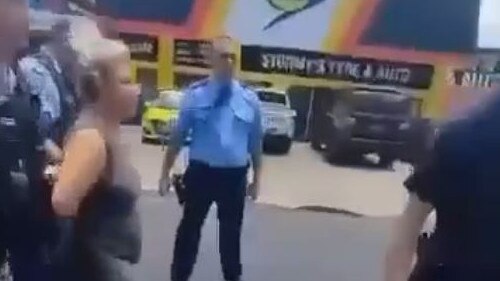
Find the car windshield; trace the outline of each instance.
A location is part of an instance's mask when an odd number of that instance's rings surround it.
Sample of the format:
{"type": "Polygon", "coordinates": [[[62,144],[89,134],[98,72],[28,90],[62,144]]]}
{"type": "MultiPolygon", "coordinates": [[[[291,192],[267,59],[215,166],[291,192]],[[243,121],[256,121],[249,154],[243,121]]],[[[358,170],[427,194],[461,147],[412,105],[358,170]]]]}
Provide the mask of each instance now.
{"type": "Polygon", "coordinates": [[[400,93],[376,91],[355,91],[352,97],[352,106],[355,111],[359,112],[380,114],[399,115],[405,115],[410,114],[411,110],[412,104],[411,100],[407,97],[400,93]]]}
{"type": "Polygon", "coordinates": [[[270,103],[274,103],[279,104],[286,105],[286,97],[284,94],[270,91],[257,91],[258,95],[261,102],[270,103]]]}
{"type": "Polygon", "coordinates": [[[158,98],[153,102],[154,106],[163,108],[172,109],[179,109],[181,100],[181,95],[179,92],[171,91],[163,91],[165,92],[160,92],[160,94],[158,98]]]}

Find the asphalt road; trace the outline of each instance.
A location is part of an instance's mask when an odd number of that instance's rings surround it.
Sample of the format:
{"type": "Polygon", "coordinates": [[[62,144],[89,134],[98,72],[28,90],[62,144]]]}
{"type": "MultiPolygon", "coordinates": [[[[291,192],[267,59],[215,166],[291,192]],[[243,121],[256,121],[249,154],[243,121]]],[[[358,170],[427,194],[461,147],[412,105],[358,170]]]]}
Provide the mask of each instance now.
{"type": "MultiPolygon", "coordinates": [[[[406,196],[400,184],[407,172],[399,166],[394,170],[382,170],[367,166],[359,167],[338,167],[327,164],[305,144],[295,144],[290,154],[286,156],[265,156],[262,192],[258,205],[248,201],[243,234],[243,247],[244,281],[292,281],[296,280],[375,281],[381,280],[383,259],[391,223],[390,216],[399,213],[406,196]],[[354,217],[336,214],[302,211],[294,209],[306,206],[317,206],[340,209],[362,214],[368,216],[354,217]]],[[[163,153],[160,146],[140,144],[140,129],[136,127],[124,127],[122,131],[125,142],[129,144],[133,162],[141,174],[145,192],[140,202],[144,233],[143,260],[133,270],[136,280],[159,281],[169,280],[170,264],[172,257],[174,238],[181,211],[174,198],[160,198],[151,190],[156,190],[163,153]]],[[[198,262],[192,281],[221,280],[217,243],[217,220],[213,210],[205,223],[198,262]]]]}
{"type": "MultiPolygon", "coordinates": [[[[394,170],[379,169],[369,165],[362,165],[350,167],[333,166],[326,163],[319,154],[311,149],[308,144],[295,143],[289,155],[283,156],[265,156],[264,161],[262,187],[262,192],[258,202],[290,208],[295,208],[311,206],[318,207],[334,208],[369,216],[384,217],[399,214],[406,199],[406,193],[401,184],[408,173],[408,169],[402,165],[396,164],[394,170]]],[[[153,190],[157,187],[161,164],[164,153],[159,145],[141,145],[140,127],[123,127],[123,138],[130,146],[132,160],[142,176],[144,190],[153,190]]]]}
{"type": "MultiPolygon", "coordinates": [[[[391,223],[390,219],[376,218],[353,218],[344,216],[284,209],[263,205],[248,203],[244,225],[242,250],[244,270],[244,281],[297,281],[308,280],[315,281],[324,280],[347,281],[381,281],[383,256],[391,223]]],[[[174,237],[181,210],[172,198],[162,198],[148,194],[141,199],[140,206],[144,232],[143,257],[141,263],[132,270],[136,280],[159,281],[169,280],[170,264],[172,257],[174,237]]],[[[217,222],[213,209],[205,224],[197,265],[192,281],[222,280],[221,276],[217,246],[217,222]]]]}

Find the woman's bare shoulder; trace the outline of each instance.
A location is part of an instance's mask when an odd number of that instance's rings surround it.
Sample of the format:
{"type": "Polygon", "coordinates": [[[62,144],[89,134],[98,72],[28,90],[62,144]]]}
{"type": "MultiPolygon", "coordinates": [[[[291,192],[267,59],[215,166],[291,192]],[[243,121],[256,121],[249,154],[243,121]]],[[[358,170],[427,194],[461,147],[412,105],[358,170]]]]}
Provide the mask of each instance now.
{"type": "Polygon", "coordinates": [[[104,155],[105,153],[105,140],[102,134],[98,129],[94,128],[87,128],[81,129],[76,130],[72,133],[68,139],[67,145],[66,149],[73,150],[78,150],[84,153],[88,153],[97,152],[104,155]]]}

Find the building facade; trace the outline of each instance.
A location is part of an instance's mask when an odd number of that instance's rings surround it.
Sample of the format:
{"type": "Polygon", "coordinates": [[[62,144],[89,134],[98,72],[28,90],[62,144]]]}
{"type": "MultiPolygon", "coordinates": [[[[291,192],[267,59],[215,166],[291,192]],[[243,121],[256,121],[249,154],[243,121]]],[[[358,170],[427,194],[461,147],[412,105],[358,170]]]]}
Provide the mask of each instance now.
{"type": "MultiPolygon", "coordinates": [[[[423,97],[426,115],[435,118],[444,118],[461,112],[491,92],[488,69],[483,69],[481,65],[496,65],[496,56],[477,55],[475,51],[480,0],[293,0],[100,0],[97,4],[100,10],[116,19],[116,27],[120,32],[120,36],[131,48],[134,61],[134,71],[138,79],[162,87],[170,87],[206,74],[206,66],[203,61],[203,40],[217,35],[226,34],[235,38],[242,47],[238,49],[240,74],[247,80],[269,82],[278,87],[288,87],[296,84],[310,86],[340,87],[350,83],[384,84],[415,90],[423,97]]],[[[58,0],[44,0],[49,3],[58,0]]]]}

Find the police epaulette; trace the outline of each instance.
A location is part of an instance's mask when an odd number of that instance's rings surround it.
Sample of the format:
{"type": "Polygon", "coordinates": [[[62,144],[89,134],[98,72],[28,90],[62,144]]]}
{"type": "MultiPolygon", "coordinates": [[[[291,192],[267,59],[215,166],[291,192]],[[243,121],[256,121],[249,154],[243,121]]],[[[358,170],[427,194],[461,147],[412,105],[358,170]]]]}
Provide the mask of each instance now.
{"type": "Polygon", "coordinates": [[[188,90],[192,90],[206,85],[208,84],[209,80],[210,79],[207,78],[194,82],[187,87],[188,90]]]}
{"type": "Polygon", "coordinates": [[[255,87],[254,87],[250,84],[242,82],[239,82],[239,83],[243,90],[244,89],[246,91],[255,92],[255,87]]]}
{"type": "Polygon", "coordinates": [[[248,83],[242,82],[240,81],[239,83],[242,88],[247,89],[251,89],[251,87],[248,83]]]}

